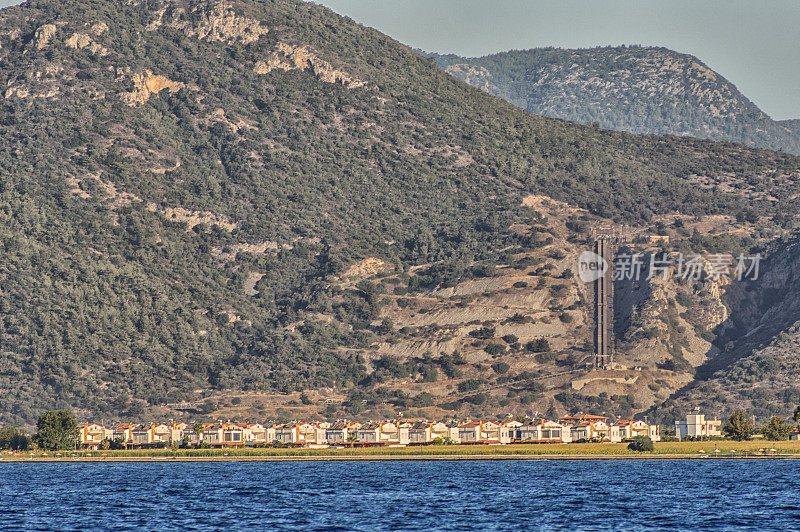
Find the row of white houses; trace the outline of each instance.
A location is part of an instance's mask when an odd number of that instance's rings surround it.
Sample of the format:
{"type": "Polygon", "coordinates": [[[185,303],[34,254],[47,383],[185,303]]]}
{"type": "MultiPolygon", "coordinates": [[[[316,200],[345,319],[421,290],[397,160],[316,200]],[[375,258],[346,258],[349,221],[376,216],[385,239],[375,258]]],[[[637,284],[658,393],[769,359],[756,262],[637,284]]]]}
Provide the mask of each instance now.
{"type": "Polygon", "coordinates": [[[659,426],[649,424],[644,421],[622,420],[614,422],[603,416],[581,415],[561,418],[557,421],[544,420],[528,423],[513,421],[499,423],[490,421],[444,422],[412,422],[390,421],[362,423],[342,421],[332,422],[298,422],[280,425],[264,425],[256,423],[223,423],[190,425],[186,423],[124,424],[111,428],[93,423],[86,423],[79,428],[78,442],[82,448],[99,449],[104,441],[120,443],[130,447],[145,447],[187,443],[191,445],[206,444],[212,446],[244,446],[267,445],[276,443],[299,446],[392,445],[429,444],[439,439],[449,442],[463,444],[556,443],[582,441],[619,442],[639,436],[649,436],[654,442],[661,439],[659,426]]]}

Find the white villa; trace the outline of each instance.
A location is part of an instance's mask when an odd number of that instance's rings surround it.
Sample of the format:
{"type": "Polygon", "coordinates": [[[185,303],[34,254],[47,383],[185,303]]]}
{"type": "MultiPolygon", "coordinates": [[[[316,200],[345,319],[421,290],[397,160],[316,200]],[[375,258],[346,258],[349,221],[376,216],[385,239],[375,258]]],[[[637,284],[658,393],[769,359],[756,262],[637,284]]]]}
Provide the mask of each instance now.
{"type": "Polygon", "coordinates": [[[619,428],[615,425],[610,425],[608,422],[609,418],[605,416],[600,416],[585,414],[574,416],[567,416],[560,418],[560,422],[566,425],[570,426],[570,435],[571,441],[586,440],[584,441],[617,442],[622,441],[619,428]]]}
{"type": "Polygon", "coordinates": [[[704,414],[693,414],[686,416],[685,420],[675,422],[675,427],[676,435],[679,440],[688,437],[708,438],[709,437],[718,437],[722,436],[721,428],[722,422],[715,417],[710,420],[706,420],[704,414]]]}
{"type": "Polygon", "coordinates": [[[443,441],[449,439],[455,442],[459,442],[459,428],[457,423],[448,423],[438,422],[431,425],[431,429],[430,442],[440,437],[443,441]]]}
{"type": "Polygon", "coordinates": [[[571,436],[571,427],[555,421],[543,420],[538,423],[533,425],[524,425],[518,428],[518,437],[514,439],[519,442],[542,443],[567,443],[572,441],[571,436]]]}
{"type": "Polygon", "coordinates": [[[104,440],[113,438],[114,434],[114,430],[105,428],[101,425],[93,423],[88,423],[79,427],[79,439],[80,445],[84,448],[96,450],[98,449],[104,440]]]}
{"type": "Polygon", "coordinates": [[[649,425],[646,421],[638,420],[621,420],[616,425],[620,433],[621,439],[631,439],[638,436],[644,436],[648,437],[653,441],[661,441],[660,426],[656,425],[649,425]]]}

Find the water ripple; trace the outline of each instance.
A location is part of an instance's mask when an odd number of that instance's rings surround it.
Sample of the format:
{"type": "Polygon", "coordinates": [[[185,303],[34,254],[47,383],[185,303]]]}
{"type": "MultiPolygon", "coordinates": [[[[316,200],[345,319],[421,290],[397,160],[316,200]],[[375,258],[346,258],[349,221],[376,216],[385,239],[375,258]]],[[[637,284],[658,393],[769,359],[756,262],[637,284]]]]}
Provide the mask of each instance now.
{"type": "Polygon", "coordinates": [[[335,531],[344,530],[584,530],[784,530],[800,525],[800,468],[792,461],[466,461],[442,462],[412,461],[405,462],[209,463],[0,463],[0,527],[4,530],[170,530],[262,529],[335,531]]]}

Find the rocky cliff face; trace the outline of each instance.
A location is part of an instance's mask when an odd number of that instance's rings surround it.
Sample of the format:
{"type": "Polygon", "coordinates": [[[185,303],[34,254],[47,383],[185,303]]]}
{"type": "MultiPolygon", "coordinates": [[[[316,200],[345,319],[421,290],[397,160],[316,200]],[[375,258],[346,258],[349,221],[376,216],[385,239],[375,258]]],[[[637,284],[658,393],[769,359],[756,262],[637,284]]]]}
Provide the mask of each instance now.
{"type": "Polygon", "coordinates": [[[774,243],[768,256],[762,261],[758,279],[730,285],[721,298],[728,310],[728,317],[715,329],[718,354],[699,367],[697,373],[698,380],[677,393],[660,408],[656,410],[659,414],[669,416],[672,412],[697,406],[705,407],[714,404],[720,413],[728,413],[737,408],[743,408],[763,419],[773,415],[789,416],[800,399],[800,357],[797,350],[800,326],[800,292],[797,288],[800,281],[800,246],[794,238],[787,241],[774,243]]]}
{"type": "Polygon", "coordinates": [[[644,266],[641,281],[618,281],[615,286],[616,294],[617,333],[619,342],[619,362],[627,366],[643,366],[667,368],[690,373],[716,355],[718,350],[711,342],[714,338],[713,332],[727,317],[728,311],[723,302],[723,287],[720,282],[710,279],[684,281],[676,277],[675,269],[671,268],[663,274],[657,272],[650,280],[649,259],[652,253],[644,254],[644,266]]]}
{"type": "Polygon", "coordinates": [[[189,37],[211,42],[251,44],[257,42],[261,36],[269,33],[269,28],[259,20],[240,15],[234,10],[232,2],[222,0],[211,2],[202,2],[191,4],[175,1],[168,1],[162,2],[161,6],[145,29],[149,32],[157,31],[162,28],[179,30],[189,37]]]}

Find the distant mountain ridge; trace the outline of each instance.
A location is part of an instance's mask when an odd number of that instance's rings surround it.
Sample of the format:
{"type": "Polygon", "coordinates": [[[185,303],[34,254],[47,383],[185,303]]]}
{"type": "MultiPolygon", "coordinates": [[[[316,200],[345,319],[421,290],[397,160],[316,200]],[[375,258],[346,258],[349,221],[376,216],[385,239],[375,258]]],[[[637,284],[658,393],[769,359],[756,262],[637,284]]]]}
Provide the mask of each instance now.
{"type": "Polygon", "coordinates": [[[664,48],[631,46],[584,49],[565,49],[547,48],[505,52],[478,58],[464,58],[453,55],[426,54],[442,68],[456,77],[535,114],[583,123],[597,123],[603,128],[647,134],[669,134],[743,143],[762,148],[800,154],[800,120],[775,121],[739,91],[731,82],[712,70],[696,57],[664,48]]]}

